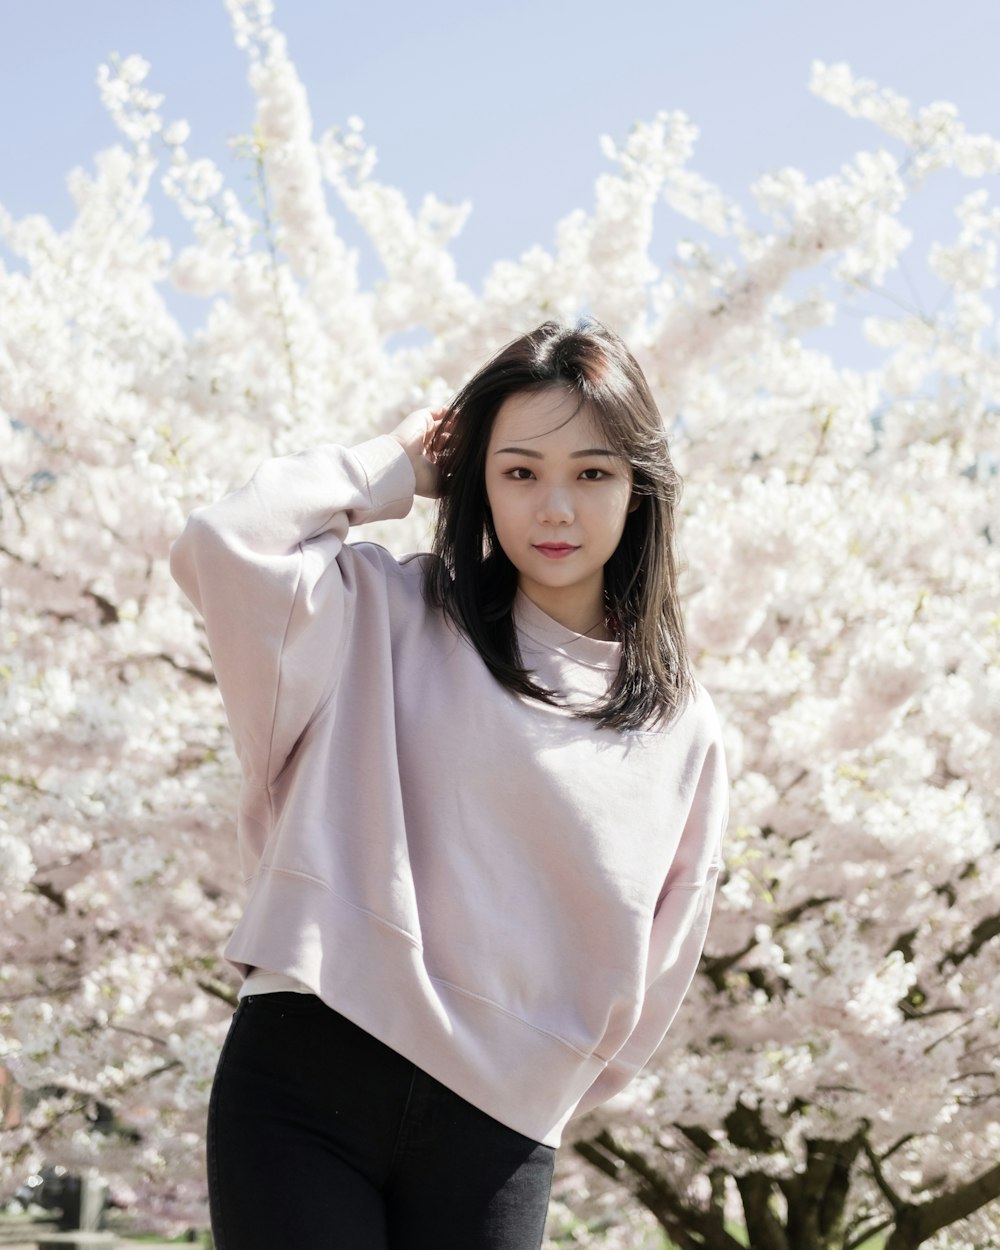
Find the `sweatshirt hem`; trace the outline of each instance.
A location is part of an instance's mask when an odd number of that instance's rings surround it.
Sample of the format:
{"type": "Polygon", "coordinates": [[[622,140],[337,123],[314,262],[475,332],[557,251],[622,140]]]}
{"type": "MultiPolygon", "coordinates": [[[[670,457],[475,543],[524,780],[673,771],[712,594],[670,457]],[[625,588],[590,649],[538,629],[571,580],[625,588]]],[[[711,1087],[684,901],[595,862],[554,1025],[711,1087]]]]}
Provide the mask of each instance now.
{"type": "Polygon", "coordinates": [[[259,873],[244,914],[224,953],[244,976],[252,966],[295,978],[330,1006],[472,1104],[519,1133],[550,1146],[558,1146],[564,1126],[607,1063],[547,1029],[523,1019],[489,999],[433,976],[426,966],[423,948],[401,927],[341,899],[315,878],[290,871],[271,869],[259,873]],[[278,915],[290,918],[287,926],[274,923],[278,915]]]}

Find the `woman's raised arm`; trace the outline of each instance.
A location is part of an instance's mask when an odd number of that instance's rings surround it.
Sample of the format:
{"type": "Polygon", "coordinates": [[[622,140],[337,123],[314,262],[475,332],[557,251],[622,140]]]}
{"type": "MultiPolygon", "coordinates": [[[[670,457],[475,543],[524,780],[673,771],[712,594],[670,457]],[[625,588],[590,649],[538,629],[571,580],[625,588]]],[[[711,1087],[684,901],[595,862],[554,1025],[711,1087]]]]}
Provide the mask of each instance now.
{"type": "Polygon", "coordinates": [[[171,573],[205,620],[212,659],[245,778],[252,783],[269,786],[336,678],[342,636],[350,627],[354,585],[344,546],[349,526],[368,521],[406,516],[411,507],[415,484],[412,463],[398,440],[387,434],[350,449],[329,445],[265,462],[247,484],[216,503],[195,510],[171,552],[171,573]]]}

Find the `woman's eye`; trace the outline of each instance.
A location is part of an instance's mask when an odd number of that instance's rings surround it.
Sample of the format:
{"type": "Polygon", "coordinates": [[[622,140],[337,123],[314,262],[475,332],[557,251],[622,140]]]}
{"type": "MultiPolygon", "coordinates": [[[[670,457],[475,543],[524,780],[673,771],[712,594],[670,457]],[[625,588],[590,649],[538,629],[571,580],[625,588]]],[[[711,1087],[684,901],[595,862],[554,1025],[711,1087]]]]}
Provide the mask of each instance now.
{"type": "Polygon", "coordinates": [[[581,476],[584,480],[591,481],[599,481],[608,475],[605,470],[598,468],[589,468],[582,471],[581,476]]]}
{"type": "Polygon", "coordinates": [[[509,475],[513,480],[522,481],[530,480],[533,475],[530,469],[522,467],[515,467],[509,471],[509,475]]]}

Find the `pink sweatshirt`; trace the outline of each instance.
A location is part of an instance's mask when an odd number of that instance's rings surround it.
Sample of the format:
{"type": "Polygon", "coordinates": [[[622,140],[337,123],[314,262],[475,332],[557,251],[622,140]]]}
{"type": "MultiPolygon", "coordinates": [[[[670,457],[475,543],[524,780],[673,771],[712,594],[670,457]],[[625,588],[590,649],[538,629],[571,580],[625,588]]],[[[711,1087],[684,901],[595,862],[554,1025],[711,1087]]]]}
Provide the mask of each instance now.
{"type": "MultiPolygon", "coordinates": [[[[620,732],[506,691],[491,675],[476,651],[421,594],[427,554],[398,561],[378,545],[345,543],[349,524],[406,515],[413,499],[414,473],[398,442],[384,435],[351,450],[329,445],[265,463],[246,487],[193,514],[171,554],[173,574],[205,619],[212,656],[243,773],[237,834],[249,898],[225,954],[243,972],[256,967],[295,978],[344,1015],[490,1115],[530,1138],[555,1146],[568,1119],[620,1091],[659,1045],[693,977],[705,940],[729,799],[719,722],[703,687],[665,731],[620,732]]],[[[618,661],[618,644],[573,635],[520,595],[515,610],[523,661],[545,685],[582,702],[605,690],[618,661]]]]}

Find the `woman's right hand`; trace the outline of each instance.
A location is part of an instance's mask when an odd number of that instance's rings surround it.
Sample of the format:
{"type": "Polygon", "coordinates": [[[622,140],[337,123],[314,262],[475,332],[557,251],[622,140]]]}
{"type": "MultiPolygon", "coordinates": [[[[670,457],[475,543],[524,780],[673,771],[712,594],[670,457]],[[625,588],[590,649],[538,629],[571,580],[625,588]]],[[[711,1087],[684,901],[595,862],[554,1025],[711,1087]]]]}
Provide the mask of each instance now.
{"type": "Polygon", "coordinates": [[[440,493],[440,475],[436,461],[435,450],[447,436],[439,433],[441,423],[448,409],[435,410],[424,408],[410,413],[391,433],[404,449],[413,468],[416,481],[414,494],[435,499],[440,493]]]}

